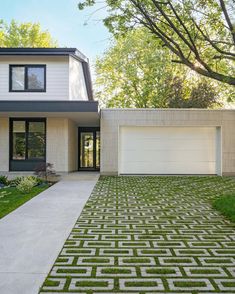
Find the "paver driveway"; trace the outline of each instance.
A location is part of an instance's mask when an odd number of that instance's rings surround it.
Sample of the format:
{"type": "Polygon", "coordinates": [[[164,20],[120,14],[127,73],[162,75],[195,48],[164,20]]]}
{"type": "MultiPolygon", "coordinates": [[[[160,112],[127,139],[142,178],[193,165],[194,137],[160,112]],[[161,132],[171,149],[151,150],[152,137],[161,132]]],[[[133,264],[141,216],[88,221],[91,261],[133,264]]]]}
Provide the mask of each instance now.
{"type": "Polygon", "coordinates": [[[235,226],[225,219],[216,211],[212,209],[210,202],[212,198],[235,190],[235,180],[217,177],[101,177],[49,275],[42,288],[42,293],[60,292],[99,293],[197,293],[235,293],[235,226]]]}

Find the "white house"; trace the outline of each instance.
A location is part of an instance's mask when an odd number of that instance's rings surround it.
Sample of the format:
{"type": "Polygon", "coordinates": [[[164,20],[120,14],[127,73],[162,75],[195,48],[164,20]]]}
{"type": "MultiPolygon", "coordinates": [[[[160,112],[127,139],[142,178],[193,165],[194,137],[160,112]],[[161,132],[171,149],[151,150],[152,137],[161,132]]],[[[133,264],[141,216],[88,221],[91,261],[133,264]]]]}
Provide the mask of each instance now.
{"type": "Polygon", "coordinates": [[[88,60],[81,52],[74,48],[0,48],[0,172],[5,173],[15,171],[32,171],[42,162],[49,162],[53,164],[57,172],[69,172],[81,170],[100,170],[102,174],[206,174],[229,175],[235,174],[235,110],[170,109],[103,109],[99,111],[98,102],[93,100],[92,86],[88,60]]]}

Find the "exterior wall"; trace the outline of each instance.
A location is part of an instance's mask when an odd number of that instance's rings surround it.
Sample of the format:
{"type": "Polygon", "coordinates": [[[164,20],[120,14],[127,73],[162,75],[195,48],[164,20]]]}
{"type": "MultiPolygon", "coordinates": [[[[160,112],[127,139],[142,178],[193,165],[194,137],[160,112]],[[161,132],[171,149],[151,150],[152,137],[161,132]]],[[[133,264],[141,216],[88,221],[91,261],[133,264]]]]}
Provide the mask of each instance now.
{"type": "Polygon", "coordinates": [[[230,175],[235,174],[235,134],[234,130],[235,120],[235,110],[213,110],[179,109],[105,109],[101,111],[101,174],[118,174],[118,146],[119,126],[211,126],[221,128],[221,149],[222,175],[230,175]]]}
{"type": "Polygon", "coordinates": [[[68,170],[68,119],[64,118],[47,118],[47,129],[46,150],[46,154],[47,162],[52,163],[56,172],[67,172],[68,170]]]}
{"type": "Polygon", "coordinates": [[[78,163],[77,156],[78,152],[77,139],[77,131],[78,129],[75,123],[71,120],[64,118],[47,118],[47,155],[46,157],[48,162],[52,163],[56,172],[69,172],[77,170],[77,161],[78,163]]]}
{"type": "Polygon", "coordinates": [[[0,171],[5,172],[7,172],[9,169],[9,119],[7,118],[0,118],[0,171]]]}
{"type": "Polygon", "coordinates": [[[69,56],[62,57],[56,56],[51,57],[43,56],[0,56],[0,100],[69,100],[69,56]],[[27,92],[16,92],[9,92],[9,64],[46,64],[46,92],[27,92]]]}
{"type": "Polygon", "coordinates": [[[84,75],[82,65],[82,63],[72,57],[69,57],[69,99],[72,100],[88,100],[88,96],[86,87],[84,75]]]}
{"type": "MultiPolygon", "coordinates": [[[[78,155],[77,136],[78,129],[75,123],[71,120],[64,118],[47,118],[46,153],[46,161],[53,164],[56,172],[68,172],[77,170],[78,155]]],[[[9,172],[9,118],[0,118],[0,173],[9,172]]]]}
{"type": "Polygon", "coordinates": [[[73,121],[69,120],[68,123],[68,171],[77,171],[78,169],[78,128],[76,125],[73,121]]]}

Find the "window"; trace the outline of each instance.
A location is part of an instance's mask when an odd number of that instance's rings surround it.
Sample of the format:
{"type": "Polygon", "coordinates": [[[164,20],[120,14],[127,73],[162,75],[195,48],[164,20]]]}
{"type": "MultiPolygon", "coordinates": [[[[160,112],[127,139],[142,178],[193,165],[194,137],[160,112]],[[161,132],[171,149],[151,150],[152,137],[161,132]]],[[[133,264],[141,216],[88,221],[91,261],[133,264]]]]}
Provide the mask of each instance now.
{"type": "Polygon", "coordinates": [[[10,145],[11,151],[11,160],[20,160],[41,161],[45,161],[46,145],[46,123],[44,119],[11,119],[11,147],[10,145]]]}
{"type": "Polygon", "coordinates": [[[10,65],[10,92],[45,92],[46,90],[46,66],[44,65],[10,65]]]}

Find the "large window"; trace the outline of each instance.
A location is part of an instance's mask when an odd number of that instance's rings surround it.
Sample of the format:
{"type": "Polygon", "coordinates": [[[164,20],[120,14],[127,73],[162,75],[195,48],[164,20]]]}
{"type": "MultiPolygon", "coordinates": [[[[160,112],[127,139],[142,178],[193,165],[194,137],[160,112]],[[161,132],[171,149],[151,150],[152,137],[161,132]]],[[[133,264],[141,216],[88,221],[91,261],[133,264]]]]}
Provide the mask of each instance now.
{"type": "Polygon", "coordinates": [[[11,160],[45,161],[46,139],[46,123],[44,119],[11,119],[11,132],[10,136],[11,140],[11,160]]]}
{"type": "Polygon", "coordinates": [[[45,92],[46,90],[46,66],[44,65],[10,65],[10,86],[9,88],[11,92],[45,92]]]}

